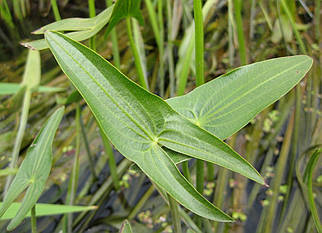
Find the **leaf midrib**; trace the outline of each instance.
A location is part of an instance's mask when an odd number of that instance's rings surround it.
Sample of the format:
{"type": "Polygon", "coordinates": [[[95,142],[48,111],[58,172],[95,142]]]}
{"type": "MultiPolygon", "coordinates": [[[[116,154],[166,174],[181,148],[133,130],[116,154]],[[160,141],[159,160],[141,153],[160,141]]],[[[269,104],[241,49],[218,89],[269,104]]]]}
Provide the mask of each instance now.
{"type": "MultiPolygon", "coordinates": [[[[224,116],[229,114],[235,111],[236,111],[241,108],[248,104],[250,102],[244,102],[237,107],[238,108],[231,109],[223,114],[222,114],[218,117],[215,119],[217,120],[224,117],[224,116]]],[[[250,90],[247,92],[242,96],[239,98],[242,98],[250,92],[253,90],[250,90]]],[[[211,121],[212,121],[209,117],[208,120],[202,123],[207,123],[211,121]]],[[[280,83],[284,83],[283,84],[289,80],[285,79],[280,83]]],[[[212,116],[216,114],[217,112],[218,114],[218,110],[212,114],[212,116]]],[[[212,126],[221,125],[219,124],[213,124],[212,126]]],[[[227,106],[223,106],[221,110],[226,107],[227,106]]],[[[266,81],[271,81],[272,79],[268,80],[266,81]]],[[[261,86],[259,85],[258,85],[257,88],[261,86]]],[[[297,66],[292,67],[294,68],[297,66]]],[[[275,98],[278,99],[280,98],[275,98]]],[[[232,102],[231,104],[233,104],[232,102]]]]}
{"type": "Polygon", "coordinates": [[[210,114],[209,112],[210,112],[215,109],[218,105],[227,99],[234,95],[240,91],[240,89],[244,88],[246,86],[241,86],[241,87],[232,92],[232,94],[223,99],[214,106],[209,110],[208,109],[208,114],[203,115],[200,119],[201,121],[205,119],[205,123],[209,121],[210,118],[218,112],[230,106],[241,99],[242,98],[250,92],[251,92],[255,89],[259,88],[260,87],[266,83],[279,76],[289,71],[290,70],[295,68],[301,65],[306,62],[305,60],[293,66],[288,68],[281,72],[260,83],[254,87],[245,92],[241,95],[240,95],[232,101],[219,108],[215,111],[210,114]]]}

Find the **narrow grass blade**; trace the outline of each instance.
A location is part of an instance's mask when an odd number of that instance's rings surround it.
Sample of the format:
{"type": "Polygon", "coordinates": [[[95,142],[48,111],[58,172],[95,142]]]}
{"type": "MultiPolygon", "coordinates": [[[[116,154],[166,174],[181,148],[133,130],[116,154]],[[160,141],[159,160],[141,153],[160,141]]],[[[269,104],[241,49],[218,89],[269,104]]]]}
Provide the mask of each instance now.
{"type": "MultiPolygon", "coordinates": [[[[95,206],[71,206],[67,205],[49,204],[45,204],[39,203],[37,204],[36,205],[36,216],[38,217],[42,216],[59,215],[67,213],[71,213],[94,210],[98,207],[95,206]]],[[[21,207],[22,203],[18,202],[13,202],[10,206],[6,212],[0,219],[1,220],[7,220],[12,219],[17,215],[18,211],[21,207]]],[[[30,212],[28,212],[25,217],[29,217],[31,216],[30,212]]],[[[0,204],[3,205],[2,201],[0,204]]]]}
{"type": "Polygon", "coordinates": [[[315,167],[317,163],[319,158],[322,151],[321,147],[320,149],[315,151],[311,157],[308,163],[306,170],[308,175],[307,180],[308,196],[310,209],[313,219],[317,232],[320,233],[322,232],[322,227],[320,221],[319,216],[314,200],[312,185],[312,175],[315,167]]]}
{"type": "MultiPolygon", "coordinates": [[[[7,83],[1,82],[0,85],[0,95],[10,95],[18,93],[18,92],[22,87],[22,85],[18,83],[7,83]]],[[[33,92],[41,92],[45,93],[50,92],[59,92],[64,90],[64,88],[54,87],[44,86],[40,86],[33,89],[33,92]]]]}

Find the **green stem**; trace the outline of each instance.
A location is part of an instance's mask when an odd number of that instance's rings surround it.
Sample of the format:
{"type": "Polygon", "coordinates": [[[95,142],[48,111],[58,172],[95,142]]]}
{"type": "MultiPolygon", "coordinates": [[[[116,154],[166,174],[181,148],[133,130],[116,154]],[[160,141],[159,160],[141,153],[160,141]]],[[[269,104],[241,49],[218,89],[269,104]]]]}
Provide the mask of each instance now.
{"type": "MultiPolygon", "coordinates": [[[[76,144],[74,162],[72,170],[70,177],[68,189],[67,193],[66,202],[69,205],[73,205],[77,190],[78,183],[79,169],[79,165],[80,145],[81,136],[80,115],[80,107],[79,103],[77,103],[76,110],[76,144]]],[[[67,227],[67,232],[70,233],[72,232],[72,225],[73,223],[72,214],[67,214],[67,226],[65,226],[65,230],[67,227]]]]}
{"type": "Polygon", "coordinates": [[[135,206],[131,211],[129,214],[127,219],[129,220],[133,219],[140,210],[141,209],[143,205],[148,199],[152,194],[154,190],[154,186],[152,184],[150,187],[141,198],[135,206]]]}
{"type": "Polygon", "coordinates": [[[80,117],[79,118],[80,122],[79,122],[81,127],[81,131],[83,138],[84,143],[87,156],[88,157],[89,165],[91,172],[94,178],[97,179],[97,176],[95,170],[95,165],[91,154],[88,140],[85,128],[81,115],[81,111],[80,113],[80,117]]]}
{"type": "Polygon", "coordinates": [[[57,1],[55,0],[51,0],[51,4],[55,19],[57,21],[61,20],[61,18],[59,10],[57,3],[57,1]]]}
{"type": "Polygon", "coordinates": [[[297,29],[291,12],[285,1],[286,0],[281,0],[282,5],[283,9],[288,17],[290,22],[296,38],[300,48],[301,53],[306,54],[307,54],[306,49],[306,48],[303,41],[302,40],[298,30],[297,29]]]}
{"type": "MultiPolygon", "coordinates": [[[[196,86],[199,86],[205,83],[204,75],[204,39],[203,24],[202,5],[202,1],[200,0],[194,0],[193,3],[194,10],[195,32],[195,58],[196,80],[196,86]]],[[[204,183],[204,162],[201,160],[197,160],[196,163],[196,188],[198,192],[202,194],[203,193],[204,183]]],[[[200,228],[201,224],[201,220],[202,219],[198,218],[198,222],[200,223],[198,225],[200,228]]]]}
{"type": "Polygon", "coordinates": [[[314,202],[314,198],[312,186],[312,174],[315,166],[318,161],[319,157],[319,155],[322,151],[320,148],[319,150],[315,151],[311,158],[309,162],[311,167],[310,171],[308,174],[307,182],[308,194],[309,203],[310,209],[316,229],[319,232],[317,233],[322,233],[322,227],[320,222],[319,215],[314,202]]]}
{"type": "Polygon", "coordinates": [[[198,192],[202,194],[203,193],[204,183],[204,161],[202,160],[196,160],[196,188],[198,192]]]}
{"type": "Polygon", "coordinates": [[[181,220],[180,216],[177,202],[169,195],[167,195],[168,197],[171,213],[172,219],[172,223],[174,231],[174,233],[180,233],[182,232],[181,227],[181,220]]]}
{"type": "Polygon", "coordinates": [[[113,58],[114,64],[116,68],[120,69],[120,63],[121,65],[120,58],[120,57],[118,45],[118,39],[117,34],[115,28],[113,28],[110,33],[112,44],[112,48],[113,58]]]}
{"type": "Polygon", "coordinates": [[[139,55],[138,49],[135,44],[133,36],[131,22],[131,18],[127,16],[126,20],[128,36],[129,38],[131,50],[133,54],[138,76],[140,83],[143,88],[148,89],[148,85],[146,80],[144,74],[141,62],[139,55]]]}
{"type": "Polygon", "coordinates": [[[185,161],[181,163],[182,169],[183,174],[188,181],[191,182],[191,178],[190,174],[188,161],[185,161]]]}
{"type": "Polygon", "coordinates": [[[320,14],[321,7],[320,9],[321,5],[321,1],[319,0],[315,0],[315,9],[314,20],[314,24],[312,25],[315,25],[315,35],[317,42],[320,40],[320,22],[321,12],[320,14]]]}
{"type": "Polygon", "coordinates": [[[267,216],[264,211],[263,213],[260,220],[260,224],[263,228],[261,231],[259,226],[257,230],[257,232],[266,233],[270,233],[273,223],[278,202],[279,188],[281,184],[289,152],[294,124],[294,114],[293,114],[290,121],[289,121],[284,140],[279,157],[272,186],[272,195],[269,201],[270,205],[268,207],[267,212],[267,216]]]}
{"type": "Polygon", "coordinates": [[[33,206],[31,210],[31,225],[32,233],[37,233],[37,228],[36,213],[35,206],[33,206]]]}
{"type": "MultiPolygon", "coordinates": [[[[157,21],[157,17],[155,12],[153,8],[153,4],[152,4],[151,0],[145,0],[145,2],[148,12],[150,21],[155,38],[157,45],[160,49],[161,42],[160,39],[160,33],[157,21]]],[[[161,2],[163,1],[159,1],[157,2],[161,2]]]]}
{"type": "Polygon", "coordinates": [[[170,93],[170,97],[173,97],[175,93],[175,75],[174,68],[173,49],[173,41],[174,39],[172,35],[172,22],[173,20],[171,12],[171,2],[169,1],[167,1],[167,19],[168,25],[167,23],[168,33],[167,41],[168,43],[168,56],[169,74],[169,81],[170,93]]]}
{"type": "MultiPolygon", "coordinates": [[[[18,131],[13,150],[11,160],[9,167],[10,168],[17,168],[17,164],[19,153],[23,139],[25,130],[26,130],[26,126],[28,118],[31,97],[32,91],[28,88],[26,88],[24,96],[24,97],[21,116],[18,131]]],[[[4,195],[5,195],[12,181],[13,177],[12,175],[8,175],[4,191],[4,195]]]]}
{"type": "Polygon", "coordinates": [[[246,48],[244,34],[244,29],[243,25],[241,12],[242,10],[242,1],[240,0],[234,0],[234,9],[236,22],[237,30],[239,53],[241,65],[246,65],[247,63],[246,48]]]}
{"type": "MultiPolygon", "coordinates": [[[[120,69],[120,57],[118,44],[118,40],[117,33],[115,28],[113,28],[110,33],[110,35],[112,43],[112,48],[113,58],[114,64],[116,68],[120,69]]],[[[113,4],[113,0],[106,0],[106,4],[108,7],[112,5],[113,4]]]]}
{"type": "Polygon", "coordinates": [[[214,167],[215,166],[211,163],[209,162],[205,163],[207,164],[207,180],[209,181],[213,181],[214,179],[215,172],[214,167]]]}
{"type": "MultiPolygon", "coordinates": [[[[222,209],[223,203],[224,203],[226,190],[229,176],[230,176],[230,172],[228,169],[224,168],[219,168],[218,175],[218,179],[215,188],[214,196],[214,200],[213,202],[218,208],[222,209]]],[[[237,136],[237,134],[233,134],[230,138],[229,140],[229,144],[233,149],[235,146],[237,136]]],[[[219,232],[220,226],[221,223],[213,221],[213,227],[215,231],[215,232],[219,232]]]]}
{"type": "Polygon", "coordinates": [[[117,167],[114,155],[111,144],[110,143],[108,139],[105,135],[101,129],[100,132],[101,136],[104,146],[106,155],[108,156],[108,162],[110,170],[110,171],[114,185],[115,189],[118,190],[119,188],[119,180],[117,172],[117,167]]]}
{"type": "MultiPolygon", "coordinates": [[[[91,19],[92,18],[96,16],[95,4],[95,0],[88,0],[89,15],[91,19]]],[[[95,52],[96,48],[96,37],[94,34],[94,36],[90,38],[90,48],[92,48],[95,52]]]]}
{"type": "Polygon", "coordinates": [[[190,72],[190,66],[189,68],[192,58],[192,53],[194,48],[194,44],[190,42],[187,51],[186,56],[184,60],[183,67],[185,67],[180,73],[178,79],[177,95],[179,96],[184,94],[185,92],[186,85],[189,72],[190,72]]]}
{"type": "Polygon", "coordinates": [[[289,199],[293,185],[293,179],[295,164],[296,156],[298,152],[298,147],[299,129],[301,114],[300,116],[301,110],[301,96],[302,98],[301,92],[301,88],[299,84],[297,87],[296,85],[296,98],[295,105],[296,103],[295,111],[295,115],[294,124],[291,153],[290,154],[289,169],[287,177],[287,191],[284,200],[281,212],[280,225],[282,222],[282,220],[286,211],[287,206],[289,202],[289,199]]]}
{"type": "Polygon", "coordinates": [[[158,2],[158,17],[160,33],[160,37],[159,54],[159,64],[160,62],[159,69],[159,76],[160,84],[159,82],[160,96],[163,97],[164,97],[164,91],[165,87],[164,80],[164,60],[163,62],[164,56],[164,34],[163,15],[163,1],[161,0],[159,1],[158,2]]]}
{"type": "Polygon", "coordinates": [[[196,86],[200,86],[200,85],[204,84],[205,80],[204,79],[204,39],[203,24],[202,5],[202,1],[200,0],[195,0],[193,1],[194,5],[194,10],[195,30],[195,52],[196,82],[196,86]]]}

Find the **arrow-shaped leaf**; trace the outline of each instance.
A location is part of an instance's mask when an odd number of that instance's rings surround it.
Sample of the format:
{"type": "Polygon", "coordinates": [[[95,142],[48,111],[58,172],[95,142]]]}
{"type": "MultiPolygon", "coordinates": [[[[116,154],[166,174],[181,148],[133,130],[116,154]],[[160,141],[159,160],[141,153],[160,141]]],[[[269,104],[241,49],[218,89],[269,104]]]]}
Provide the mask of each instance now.
{"type": "Polygon", "coordinates": [[[201,216],[218,221],[231,221],[231,218],[220,211],[199,194],[189,182],[183,177],[162,147],[163,146],[185,153],[197,158],[205,159],[216,163],[238,172],[260,183],[264,183],[262,178],[252,166],[228,146],[213,135],[193,124],[173,110],[167,103],[157,96],[148,92],[130,80],[99,55],[77,42],[57,32],[46,32],[45,36],[51,50],[62,69],[89,105],[101,128],[106,135],[115,146],[124,156],[133,161],[156,183],[187,208],[201,216]]]}
{"type": "Polygon", "coordinates": [[[186,95],[172,98],[166,101],[171,106],[178,112],[182,114],[196,124],[212,133],[221,139],[225,139],[233,134],[243,127],[261,111],[271,104],[275,102],[293,88],[305,75],[309,70],[313,62],[311,58],[303,55],[287,57],[273,59],[248,65],[238,68],[195,89],[186,95]]]}
{"type": "Polygon", "coordinates": [[[0,216],[2,216],[7,210],[15,199],[28,187],[27,191],[17,214],[10,223],[7,229],[11,230],[18,226],[37,201],[43,190],[51,169],[52,161],[52,145],[55,134],[64,113],[64,108],[61,107],[51,116],[41,130],[28,150],[26,157],[23,161],[17,173],[8,190],[0,209],[0,216]]]}

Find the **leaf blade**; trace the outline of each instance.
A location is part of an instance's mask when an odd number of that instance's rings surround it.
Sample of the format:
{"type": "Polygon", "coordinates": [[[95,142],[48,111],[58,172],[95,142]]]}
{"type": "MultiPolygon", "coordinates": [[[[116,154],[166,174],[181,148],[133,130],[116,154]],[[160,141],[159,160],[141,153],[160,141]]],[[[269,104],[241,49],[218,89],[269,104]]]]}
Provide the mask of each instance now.
{"type": "Polygon", "coordinates": [[[221,139],[225,139],[243,127],[257,114],[266,107],[273,103],[284,95],[301,80],[310,68],[312,64],[312,59],[307,56],[301,55],[289,57],[278,58],[252,64],[238,68],[197,88],[184,96],[176,97],[167,100],[167,103],[180,113],[194,122],[196,122],[203,128],[207,130],[221,139]],[[233,109],[233,111],[227,112],[228,108],[233,109]]]}
{"type": "MultiPolygon", "coordinates": [[[[96,118],[100,127],[117,149],[121,153],[130,160],[136,162],[139,166],[144,169],[148,176],[162,187],[171,187],[169,180],[176,181],[178,185],[188,193],[193,194],[199,200],[192,204],[181,199],[178,189],[170,189],[171,194],[175,199],[179,199],[182,204],[193,211],[213,219],[218,219],[219,212],[209,211],[209,207],[210,203],[201,201],[200,196],[202,197],[198,192],[190,190],[191,186],[182,186],[183,183],[181,175],[176,169],[173,162],[161,148],[162,142],[158,138],[167,127],[169,123],[167,119],[174,118],[183,124],[190,122],[177,113],[159,97],[148,92],[130,80],[99,55],[80,44],[57,32],[46,32],[45,36],[51,50],[62,69],[85,100],[96,118]],[[162,151],[156,154],[162,163],[160,169],[167,169],[171,168],[172,173],[169,174],[169,179],[165,179],[161,176],[154,176],[153,171],[148,169],[150,160],[143,161],[146,152],[156,145],[162,151]],[[190,205],[199,205],[196,211],[190,205]]],[[[206,134],[209,138],[214,136],[196,126],[194,131],[206,134]]],[[[217,139],[218,143],[221,143],[223,147],[228,148],[228,146],[217,139]]]]}
{"type": "MultiPolygon", "coordinates": [[[[70,206],[66,205],[50,204],[38,203],[35,205],[36,209],[36,216],[38,217],[42,216],[55,215],[77,212],[93,210],[97,208],[96,206],[70,206]]],[[[21,202],[14,202],[0,219],[1,220],[8,220],[14,218],[16,215],[21,206],[21,202]]],[[[26,217],[30,217],[31,216],[30,211],[29,211],[26,216],[26,217]]],[[[0,203],[1,205],[4,203],[0,203]]]]}
{"type": "Polygon", "coordinates": [[[175,165],[166,152],[156,145],[152,147],[150,151],[149,151],[144,154],[144,158],[136,161],[138,165],[144,173],[159,186],[165,190],[174,198],[188,209],[197,214],[203,217],[216,221],[225,222],[230,222],[234,220],[231,218],[204,198],[193,186],[192,184],[188,182],[175,165]]]}

